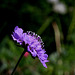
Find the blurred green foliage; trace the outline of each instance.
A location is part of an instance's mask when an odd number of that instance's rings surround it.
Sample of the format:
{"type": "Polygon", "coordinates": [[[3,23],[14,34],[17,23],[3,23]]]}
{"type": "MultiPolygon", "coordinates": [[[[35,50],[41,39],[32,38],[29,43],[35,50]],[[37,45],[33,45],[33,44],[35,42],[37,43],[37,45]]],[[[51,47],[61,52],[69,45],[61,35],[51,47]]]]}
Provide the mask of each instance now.
{"type": "Polygon", "coordinates": [[[45,48],[49,56],[48,60],[51,61],[47,63],[48,68],[47,69],[43,67],[38,58],[33,59],[30,54],[28,57],[23,57],[18,66],[14,74],[15,75],[75,75],[75,1],[73,0],[59,0],[58,3],[64,3],[66,7],[66,11],[65,14],[64,14],[57,12],[53,9],[54,3],[49,2],[52,0],[36,0],[38,1],[32,0],[28,0],[24,1],[18,0],[1,0],[0,3],[0,11],[1,9],[0,18],[0,52],[0,75],[10,75],[18,60],[20,56],[23,51],[23,48],[19,47],[18,47],[17,43],[14,42],[11,38],[12,31],[13,31],[15,26],[18,25],[18,26],[23,28],[24,30],[25,31],[30,30],[37,33],[37,34],[41,35],[42,38],[45,44],[45,48]],[[56,23],[59,29],[61,42],[61,53],[60,56],[56,47],[56,44],[53,26],[52,27],[53,22],[57,22],[56,23]]]}

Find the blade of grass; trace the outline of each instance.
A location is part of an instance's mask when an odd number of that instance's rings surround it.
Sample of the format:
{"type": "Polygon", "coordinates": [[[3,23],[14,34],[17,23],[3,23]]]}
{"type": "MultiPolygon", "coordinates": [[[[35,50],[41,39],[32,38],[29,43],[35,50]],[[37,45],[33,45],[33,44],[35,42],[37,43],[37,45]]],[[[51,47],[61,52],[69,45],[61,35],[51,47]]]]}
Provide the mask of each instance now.
{"type": "Polygon", "coordinates": [[[51,23],[53,19],[52,18],[48,18],[40,28],[37,32],[37,34],[41,35],[46,29],[50,24],[51,23]]]}
{"type": "Polygon", "coordinates": [[[72,30],[75,30],[75,5],[74,7],[73,16],[72,21],[69,27],[68,34],[67,38],[69,39],[70,34],[74,31],[72,30]]]}

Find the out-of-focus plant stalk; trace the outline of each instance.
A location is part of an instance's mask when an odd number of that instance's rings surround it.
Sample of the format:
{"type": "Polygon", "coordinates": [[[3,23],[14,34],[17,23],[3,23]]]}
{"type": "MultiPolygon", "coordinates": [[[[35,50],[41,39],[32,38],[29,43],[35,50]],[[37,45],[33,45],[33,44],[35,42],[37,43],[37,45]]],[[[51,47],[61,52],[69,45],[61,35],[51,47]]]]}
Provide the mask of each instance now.
{"type": "Polygon", "coordinates": [[[37,34],[41,35],[50,24],[52,22],[53,18],[48,18],[39,29],[37,32],[37,34]]]}
{"type": "Polygon", "coordinates": [[[55,23],[57,22],[53,22],[52,24],[54,31],[55,35],[55,39],[57,51],[60,56],[61,53],[61,49],[60,36],[60,32],[57,24],[55,23]]]}
{"type": "MultiPolygon", "coordinates": [[[[70,34],[75,30],[75,7],[74,5],[73,16],[72,21],[69,27],[68,34],[67,38],[69,39],[70,34]]],[[[74,1],[74,3],[75,3],[75,2],[74,1]]]]}

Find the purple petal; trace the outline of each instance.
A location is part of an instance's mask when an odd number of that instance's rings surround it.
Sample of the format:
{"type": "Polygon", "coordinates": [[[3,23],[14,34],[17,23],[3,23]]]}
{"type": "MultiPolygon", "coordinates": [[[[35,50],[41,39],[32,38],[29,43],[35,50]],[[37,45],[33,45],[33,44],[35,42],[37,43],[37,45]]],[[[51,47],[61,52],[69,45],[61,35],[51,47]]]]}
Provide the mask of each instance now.
{"type": "Polygon", "coordinates": [[[19,39],[20,38],[18,34],[13,32],[13,36],[15,39],[19,39]]]}
{"type": "Polygon", "coordinates": [[[18,29],[20,27],[16,26],[14,30],[14,31],[18,29]]]}

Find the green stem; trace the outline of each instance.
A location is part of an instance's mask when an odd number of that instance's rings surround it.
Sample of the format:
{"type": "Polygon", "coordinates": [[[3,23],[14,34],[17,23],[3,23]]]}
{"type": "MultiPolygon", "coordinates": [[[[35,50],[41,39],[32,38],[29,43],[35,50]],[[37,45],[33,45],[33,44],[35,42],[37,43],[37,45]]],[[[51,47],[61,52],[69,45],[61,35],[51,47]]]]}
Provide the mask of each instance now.
{"type": "Polygon", "coordinates": [[[41,35],[50,24],[52,22],[53,18],[47,18],[47,19],[37,32],[37,34],[41,35]]]}
{"type": "Polygon", "coordinates": [[[17,67],[20,62],[26,51],[27,50],[24,50],[19,59],[16,65],[11,74],[12,75],[13,75],[17,67]]]}
{"type": "Polygon", "coordinates": [[[67,38],[69,39],[70,34],[74,31],[72,30],[75,30],[75,7],[74,5],[73,16],[72,21],[69,27],[68,34],[67,38]]]}

